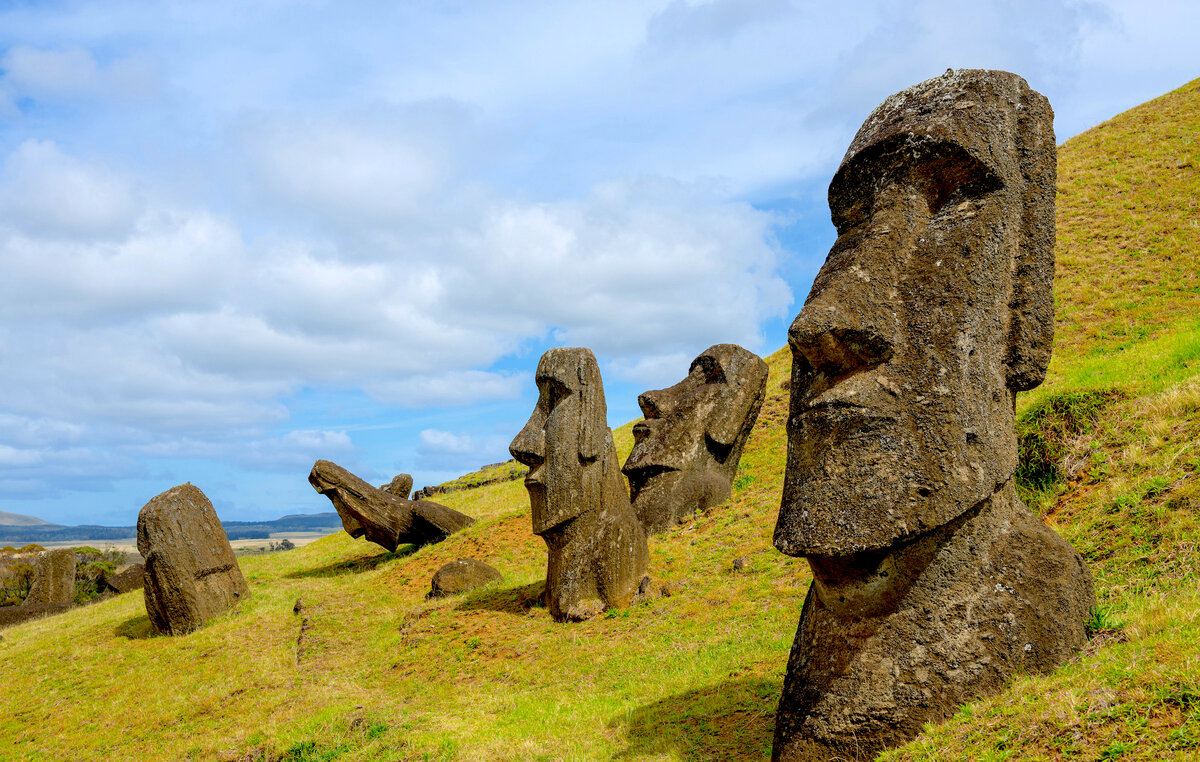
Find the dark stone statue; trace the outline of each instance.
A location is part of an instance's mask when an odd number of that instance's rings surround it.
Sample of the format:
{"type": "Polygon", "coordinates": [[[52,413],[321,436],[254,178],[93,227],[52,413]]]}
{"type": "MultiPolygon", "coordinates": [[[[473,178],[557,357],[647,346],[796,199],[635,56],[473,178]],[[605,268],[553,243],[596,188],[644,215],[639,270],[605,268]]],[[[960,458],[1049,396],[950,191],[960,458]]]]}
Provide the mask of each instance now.
{"type": "Polygon", "coordinates": [[[188,483],[168,490],[151,499],[140,511],[137,524],[137,547],[144,560],[144,597],[147,613],[155,630],[161,634],[181,635],[199,628],[209,619],[229,609],[248,594],[248,589],[224,530],[211,503],[201,490],[188,483]]]}
{"type": "Polygon", "coordinates": [[[500,579],[502,575],[493,567],[476,559],[461,558],[443,565],[431,578],[431,588],[426,598],[437,598],[460,594],[500,579]]]}
{"type": "Polygon", "coordinates": [[[410,474],[403,473],[395,476],[389,484],[380,486],[380,489],[402,499],[408,499],[412,490],[413,478],[410,474]]]}
{"type": "Polygon", "coordinates": [[[735,344],[718,344],[707,349],[692,361],[687,378],[667,389],[648,391],[637,398],[645,419],[633,428],[635,444],[622,470],[628,476],[634,510],[649,534],[657,534],[727,499],[745,443],[755,423],[764,398],[768,369],[763,359],[735,344]]]}
{"type": "Polygon", "coordinates": [[[407,500],[383,489],[376,488],[338,465],[326,460],[317,460],[307,478],[315,490],[329,499],[342,520],[344,530],[354,538],[364,537],[392,552],[401,544],[423,545],[440,541],[475,522],[473,518],[438,503],[422,500],[407,500]]]}
{"type": "Polygon", "coordinates": [[[630,504],[606,418],[606,404],[599,368],[591,351],[584,348],[557,348],[547,351],[539,361],[535,378],[540,398],[527,424],[509,446],[514,459],[530,467],[524,481],[530,497],[533,532],[543,538],[549,548],[545,600],[552,616],[559,621],[584,619],[609,607],[628,606],[645,572],[648,561],[647,537],[630,504]]]}
{"type": "Polygon", "coordinates": [[[859,129],[828,190],[838,238],[788,336],[793,356],[787,471],[774,541],[779,551],[808,559],[814,578],[801,616],[777,715],[773,758],[779,760],[865,759],[916,736],[924,723],[944,719],[963,703],[999,688],[1015,673],[1050,671],[1085,643],[1084,622],[1094,601],[1092,578],[1080,555],[1019,502],[1012,483],[1017,459],[1014,396],[1042,382],[1052,347],[1056,152],[1050,104],[1016,75],[996,71],[960,70],[924,82],[885,100],[859,129]]]}
{"type": "Polygon", "coordinates": [[[35,560],[33,580],[23,605],[34,605],[70,603],[74,602],[75,586],[76,558],[73,548],[59,548],[40,553],[35,560]]]}

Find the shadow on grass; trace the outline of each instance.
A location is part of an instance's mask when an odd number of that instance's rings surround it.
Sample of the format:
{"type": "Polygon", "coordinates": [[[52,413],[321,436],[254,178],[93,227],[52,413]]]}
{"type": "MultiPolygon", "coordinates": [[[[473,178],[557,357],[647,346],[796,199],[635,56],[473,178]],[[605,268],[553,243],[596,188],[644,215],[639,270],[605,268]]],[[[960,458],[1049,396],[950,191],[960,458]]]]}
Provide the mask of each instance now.
{"type": "Polygon", "coordinates": [[[545,584],[543,580],[518,587],[498,589],[490,588],[471,596],[456,607],[457,611],[470,611],[487,610],[523,616],[533,607],[543,605],[542,597],[545,584]]]}
{"type": "Polygon", "coordinates": [[[118,624],[113,631],[114,635],[121,636],[130,639],[146,639],[155,637],[156,633],[147,615],[141,615],[132,617],[118,624]]]}
{"type": "Polygon", "coordinates": [[[337,562],[314,568],[301,570],[284,575],[287,579],[295,579],[337,576],[360,573],[371,570],[382,564],[414,553],[418,547],[414,545],[400,545],[395,552],[384,552],[374,556],[360,557],[337,562]]]}
{"type": "Polygon", "coordinates": [[[770,759],[775,713],[781,689],[780,682],[759,678],[741,678],[667,697],[610,720],[609,727],[627,726],[628,747],[612,758],[619,759],[677,755],[680,760],[770,759]]]}

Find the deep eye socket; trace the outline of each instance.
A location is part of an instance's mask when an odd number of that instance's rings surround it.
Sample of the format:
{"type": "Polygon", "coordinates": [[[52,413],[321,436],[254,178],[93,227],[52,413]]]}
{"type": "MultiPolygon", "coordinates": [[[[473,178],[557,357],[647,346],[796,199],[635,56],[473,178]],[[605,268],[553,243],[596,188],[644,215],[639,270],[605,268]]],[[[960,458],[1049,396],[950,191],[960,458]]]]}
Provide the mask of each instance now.
{"type": "Polygon", "coordinates": [[[896,137],[865,149],[840,169],[831,183],[829,196],[832,219],[840,235],[853,231],[871,220],[886,189],[896,185],[912,187],[922,194],[932,215],[936,215],[949,205],[986,195],[1002,187],[1004,183],[992,169],[961,146],[948,141],[910,135],[896,137]]]}
{"type": "Polygon", "coordinates": [[[542,399],[544,401],[547,412],[553,411],[562,401],[572,393],[571,389],[556,379],[550,378],[538,379],[538,384],[542,399]]]}
{"type": "Polygon", "coordinates": [[[689,371],[689,375],[697,375],[702,379],[705,384],[726,383],[727,381],[724,371],[719,361],[711,356],[703,355],[694,360],[689,371]]]}

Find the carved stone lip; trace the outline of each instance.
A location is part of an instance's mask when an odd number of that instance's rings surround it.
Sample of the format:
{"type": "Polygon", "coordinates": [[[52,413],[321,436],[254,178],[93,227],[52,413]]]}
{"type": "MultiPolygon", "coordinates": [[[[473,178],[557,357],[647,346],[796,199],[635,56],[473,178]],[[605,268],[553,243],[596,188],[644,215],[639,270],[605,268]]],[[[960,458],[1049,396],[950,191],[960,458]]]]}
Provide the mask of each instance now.
{"type": "Polygon", "coordinates": [[[543,476],[543,466],[538,466],[530,469],[527,473],[524,479],[524,483],[527,487],[543,487],[545,483],[543,476]]]}

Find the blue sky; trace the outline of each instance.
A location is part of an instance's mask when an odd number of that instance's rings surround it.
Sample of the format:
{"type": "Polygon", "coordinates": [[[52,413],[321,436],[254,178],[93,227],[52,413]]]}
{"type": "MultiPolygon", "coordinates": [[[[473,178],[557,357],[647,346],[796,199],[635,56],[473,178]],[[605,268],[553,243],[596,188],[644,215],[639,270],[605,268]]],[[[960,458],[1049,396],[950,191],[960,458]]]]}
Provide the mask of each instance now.
{"type": "Polygon", "coordinates": [[[1001,68],[1021,74],[1052,100],[1060,140],[1200,75],[1200,10],[1191,2],[937,2],[792,3],[785,0],[520,3],[108,2],[0,4],[0,508],[63,523],[131,524],[150,496],[186,480],[205,490],[224,519],[250,519],[330,510],[305,480],[313,459],[328,457],[380,484],[404,470],[426,485],[507,457],[506,447],[535,402],[532,369],[550,345],[588,345],[602,362],[612,426],[637,417],[636,395],[681,378],[691,358],[711,344],[732,341],[764,354],[777,349],[832,240],[824,189],[851,137],[870,110],[889,94],[953,67],[1001,68]]]}

